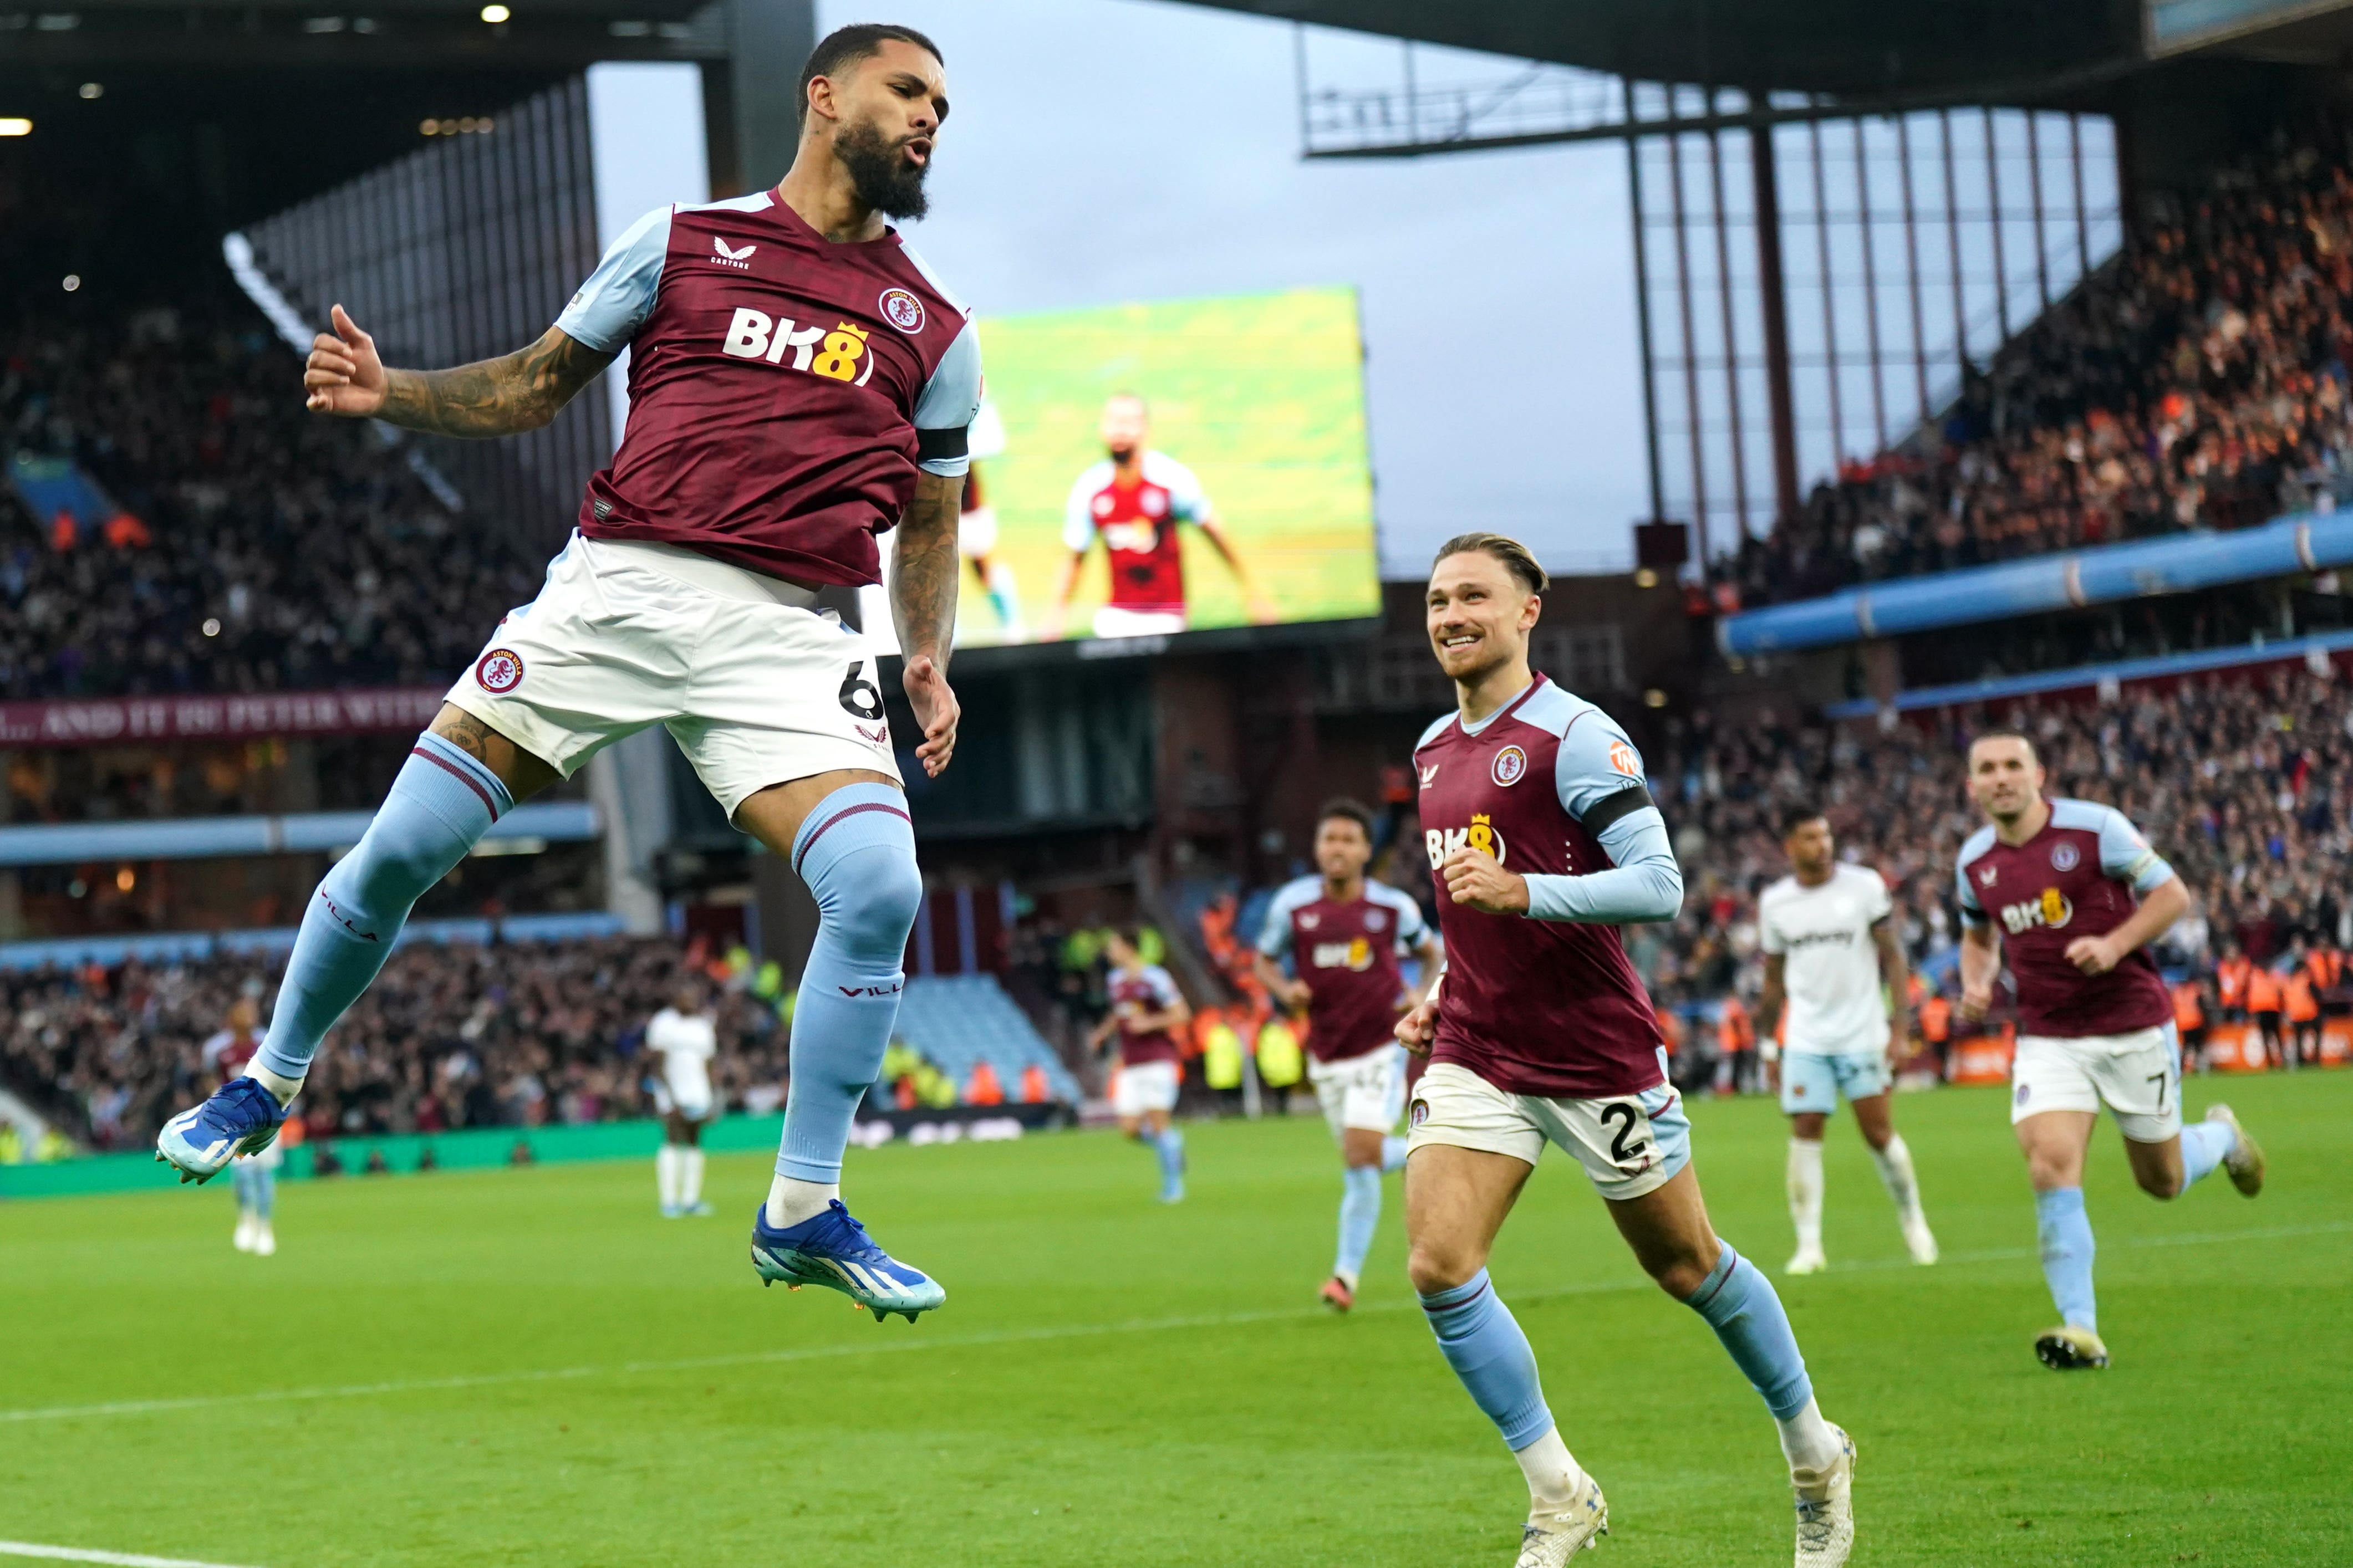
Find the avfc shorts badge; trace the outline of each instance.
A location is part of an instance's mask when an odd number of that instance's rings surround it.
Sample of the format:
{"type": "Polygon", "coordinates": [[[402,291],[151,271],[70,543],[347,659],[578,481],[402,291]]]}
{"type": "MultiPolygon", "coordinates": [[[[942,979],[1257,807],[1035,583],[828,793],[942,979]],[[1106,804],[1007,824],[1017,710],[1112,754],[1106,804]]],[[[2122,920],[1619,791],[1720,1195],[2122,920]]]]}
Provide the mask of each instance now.
{"type": "Polygon", "coordinates": [[[2081,858],[2076,846],[2071,842],[2063,841],[2053,847],[2050,854],[2050,863],[2053,870],[2063,874],[2075,868],[2081,858]]]}
{"type": "Polygon", "coordinates": [[[501,647],[488,650],[479,659],[474,670],[475,679],[482,689],[494,694],[504,694],[519,685],[524,675],[524,665],[521,658],[511,650],[501,647]]]}
{"type": "Polygon", "coordinates": [[[906,289],[892,287],[882,293],[878,301],[879,310],[885,321],[898,331],[910,335],[920,333],[925,323],[925,311],[921,300],[906,289]]]}
{"type": "Polygon", "coordinates": [[[1527,755],[1521,746],[1514,744],[1503,748],[1494,757],[1491,771],[1493,783],[1500,786],[1508,786],[1516,784],[1526,773],[1529,763],[1527,755]]]}
{"type": "Polygon", "coordinates": [[[2022,1107],[2029,1101],[2031,1085],[2027,1082],[2019,1082],[2015,1088],[2014,1103],[2022,1107]]]}
{"type": "Polygon", "coordinates": [[[1410,1102],[1408,1114],[1409,1128],[1419,1128],[1426,1122],[1430,1114],[1430,1108],[1426,1100],[1418,1097],[1410,1102]]]}

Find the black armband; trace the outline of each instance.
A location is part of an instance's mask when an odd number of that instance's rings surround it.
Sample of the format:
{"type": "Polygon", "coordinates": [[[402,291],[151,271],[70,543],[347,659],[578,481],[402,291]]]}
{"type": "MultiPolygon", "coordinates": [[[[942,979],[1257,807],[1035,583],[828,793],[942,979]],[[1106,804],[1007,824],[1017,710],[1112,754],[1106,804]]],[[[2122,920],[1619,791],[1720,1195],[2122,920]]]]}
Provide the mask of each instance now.
{"type": "Polygon", "coordinates": [[[1582,818],[1582,826],[1597,837],[1609,827],[1638,810],[1655,807],[1655,802],[1643,784],[1634,784],[1606,797],[1588,809],[1582,818]]]}
{"type": "Polygon", "coordinates": [[[942,429],[917,428],[919,462],[966,458],[969,451],[968,427],[960,426],[942,429]]]}

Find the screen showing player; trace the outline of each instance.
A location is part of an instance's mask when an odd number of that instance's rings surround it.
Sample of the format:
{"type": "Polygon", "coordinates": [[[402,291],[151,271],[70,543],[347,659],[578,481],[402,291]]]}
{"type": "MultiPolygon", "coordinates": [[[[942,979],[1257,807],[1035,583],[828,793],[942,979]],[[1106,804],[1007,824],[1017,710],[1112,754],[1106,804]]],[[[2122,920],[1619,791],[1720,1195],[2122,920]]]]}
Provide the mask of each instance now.
{"type": "Polygon", "coordinates": [[[956,636],[960,647],[1173,635],[1219,628],[1376,616],[1379,604],[1356,299],[1353,289],[1331,288],[981,319],[987,397],[973,431],[961,543],[966,564],[956,636]]]}

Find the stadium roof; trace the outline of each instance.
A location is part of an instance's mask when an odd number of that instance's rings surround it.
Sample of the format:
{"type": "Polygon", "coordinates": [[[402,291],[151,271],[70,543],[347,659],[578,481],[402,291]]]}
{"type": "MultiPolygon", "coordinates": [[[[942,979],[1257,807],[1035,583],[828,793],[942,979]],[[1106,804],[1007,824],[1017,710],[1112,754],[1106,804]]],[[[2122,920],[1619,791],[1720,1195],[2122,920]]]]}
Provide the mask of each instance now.
{"type": "Polygon", "coordinates": [[[570,71],[604,59],[724,58],[728,39],[723,7],[701,0],[508,0],[509,20],[486,22],[483,0],[0,0],[0,68],[225,67],[249,69],[278,66],[570,71]]]}
{"type": "Polygon", "coordinates": [[[1830,93],[1863,99],[1966,93],[1997,100],[2019,94],[2048,94],[2111,79],[2168,54],[2205,47],[2257,58],[2334,63],[2353,41],[2353,8],[2337,0],[1941,0],[1937,4],[1891,5],[1883,0],[1461,0],[1438,6],[1422,0],[1192,0],[1217,8],[1583,68],[1645,80],[1830,93]]]}

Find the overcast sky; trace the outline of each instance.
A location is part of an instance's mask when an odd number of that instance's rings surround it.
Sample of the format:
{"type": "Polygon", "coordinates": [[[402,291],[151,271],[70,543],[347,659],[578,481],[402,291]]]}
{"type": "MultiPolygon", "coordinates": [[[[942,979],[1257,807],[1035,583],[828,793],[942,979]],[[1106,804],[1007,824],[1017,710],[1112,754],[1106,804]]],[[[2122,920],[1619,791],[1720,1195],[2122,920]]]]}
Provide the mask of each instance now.
{"type": "MultiPolygon", "coordinates": [[[[1646,505],[1624,151],[1615,143],[1398,162],[1304,163],[1300,155],[1291,26],[1155,0],[892,0],[889,16],[932,33],[947,58],[954,112],[933,183],[934,214],[908,234],[947,282],[984,314],[1341,282],[1361,289],[1368,353],[1369,417],[1385,575],[1419,575],[1440,540],[1467,527],[1519,534],[1553,567],[1594,569],[1627,563],[1630,524],[1646,505]]],[[[1397,50],[1317,33],[1314,58],[1377,65],[1397,50]]],[[[822,26],[875,17],[874,6],[823,0],[822,26]]]]}

